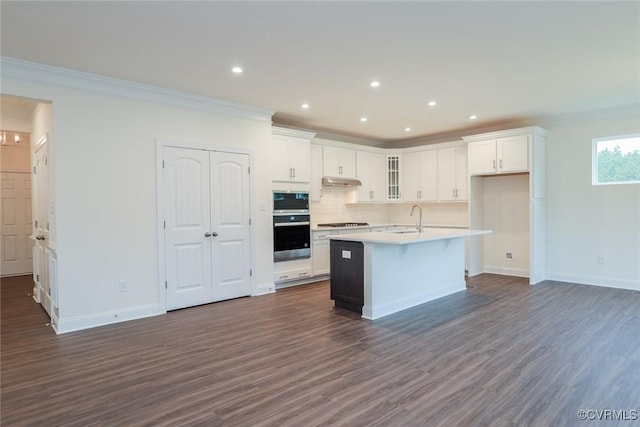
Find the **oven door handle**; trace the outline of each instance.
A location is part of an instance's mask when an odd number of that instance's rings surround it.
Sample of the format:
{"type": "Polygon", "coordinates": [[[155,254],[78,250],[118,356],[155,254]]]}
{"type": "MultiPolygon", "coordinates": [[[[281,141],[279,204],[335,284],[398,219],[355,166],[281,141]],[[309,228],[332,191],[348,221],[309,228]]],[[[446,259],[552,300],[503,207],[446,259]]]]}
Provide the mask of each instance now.
{"type": "Polygon", "coordinates": [[[292,222],[288,223],[276,223],[275,222],[274,227],[280,227],[295,226],[310,225],[310,222],[292,222]]]}

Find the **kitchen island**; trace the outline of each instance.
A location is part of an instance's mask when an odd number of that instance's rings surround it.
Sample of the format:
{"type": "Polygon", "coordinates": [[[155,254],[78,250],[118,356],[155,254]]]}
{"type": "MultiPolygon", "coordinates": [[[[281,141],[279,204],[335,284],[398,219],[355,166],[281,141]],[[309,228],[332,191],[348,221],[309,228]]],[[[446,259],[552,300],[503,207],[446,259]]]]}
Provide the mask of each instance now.
{"type": "MultiPolygon", "coordinates": [[[[353,270],[362,271],[363,298],[361,311],[363,318],[373,320],[465,289],[465,238],[489,233],[492,231],[448,228],[427,228],[420,232],[413,230],[402,230],[398,232],[375,232],[344,234],[330,237],[332,262],[331,278],[333,298],[335,284],[353,283],[353,270]],[[352,256],[349,244],[353,242],[362,243],[362,256],[352,256]],[[350,271],[349,278],[339,277],[341,271],[350,271]],[[333,269],[333,263],[347,263],[341,268],[333,269]],[[349,265],[352,259],[359,261],[349,265]]],[[[334,298],[337,307],[348,308],[354,306],[353,301],[347,301],[346,306],[341,304],[334,298]]],[[[350,289],[346,294],[358,294],[350,289]]]]}

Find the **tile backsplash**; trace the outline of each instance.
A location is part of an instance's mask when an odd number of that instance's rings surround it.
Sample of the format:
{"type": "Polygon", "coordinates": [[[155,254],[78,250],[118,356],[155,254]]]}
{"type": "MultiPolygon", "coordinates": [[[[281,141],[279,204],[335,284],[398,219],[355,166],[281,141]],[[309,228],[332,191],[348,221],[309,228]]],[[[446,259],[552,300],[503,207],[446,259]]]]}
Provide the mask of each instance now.
{"type": "MultiPolygon", "coordinates": [[[[417,222],[417,216],[411,217],[410,214],[412,203],[361,204],[349,203],[353,198],[354,187],[328,187],[324,186],[322,190],[322,197],[320,202],[312,202],[310,208],[312,224],[335,222],[367,222],[371,224],[413,224],[417,222]]],[[[468,226],[467,203],[430,203],[421,205],[423,209],[423,223],[430,224],[460,226],[468,226]]]]}

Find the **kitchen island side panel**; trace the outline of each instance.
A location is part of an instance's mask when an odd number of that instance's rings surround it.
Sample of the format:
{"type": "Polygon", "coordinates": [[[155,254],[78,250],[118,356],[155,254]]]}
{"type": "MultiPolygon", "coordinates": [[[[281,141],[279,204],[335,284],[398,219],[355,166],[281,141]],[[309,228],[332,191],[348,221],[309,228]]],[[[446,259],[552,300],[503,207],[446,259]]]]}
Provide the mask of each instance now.
{"type": "Polygon", "coordinates": [[[465,238],[459,237],[400,246],[384,244],[365,243],[364,254],[364,303],[361,317],[372,320],[466,289],[464,274],[465,262],[465,238]]]}

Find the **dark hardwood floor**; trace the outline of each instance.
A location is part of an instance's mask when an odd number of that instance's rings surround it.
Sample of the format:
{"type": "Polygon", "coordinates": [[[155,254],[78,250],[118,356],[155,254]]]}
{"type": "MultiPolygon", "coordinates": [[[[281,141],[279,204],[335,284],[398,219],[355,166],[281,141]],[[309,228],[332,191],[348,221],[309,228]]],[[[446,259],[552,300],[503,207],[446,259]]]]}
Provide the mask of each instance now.
{"type": "Polygon", "coordinates": [[[285,289],[271,295],[229,301],[172,312],[166,315],[57,336],[47,324],[48,317],[30,296],[30,277],[1,280],[1,422],[3,426],[293,426],[333,425],[360,426],[556,426],[637,425],[640,421],[580,421],[578,410],[627,410],[640,410],[640,292],[549,282],[530,288],[523,279],[485,274],[469,280],[467,290],[376,321],[363,321],[354,313],[333,310],[327,282],[285,289]]]}

